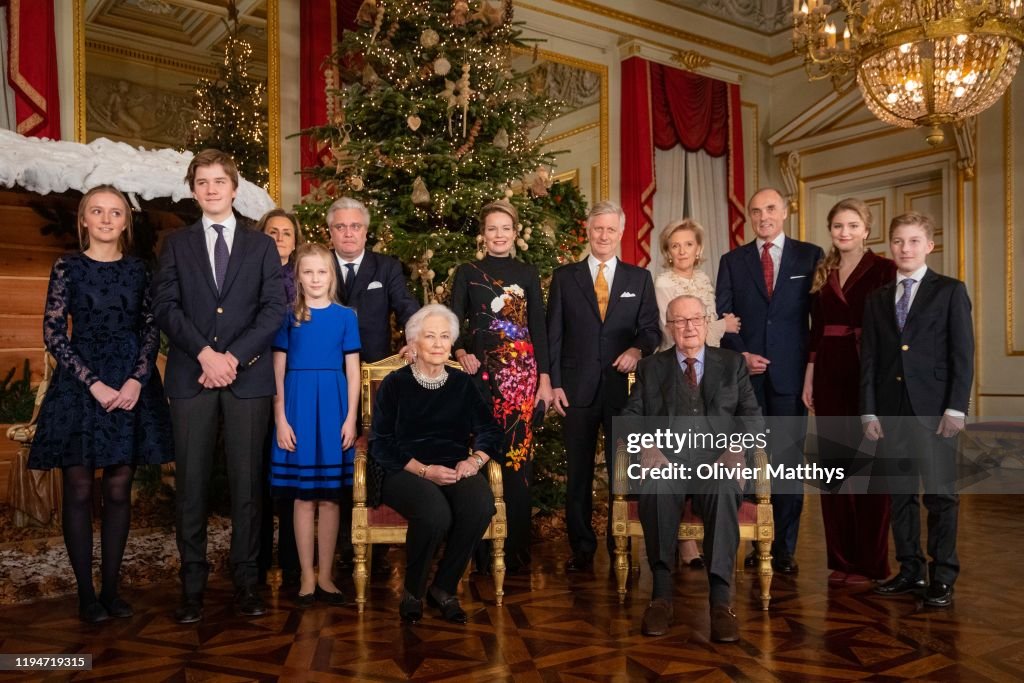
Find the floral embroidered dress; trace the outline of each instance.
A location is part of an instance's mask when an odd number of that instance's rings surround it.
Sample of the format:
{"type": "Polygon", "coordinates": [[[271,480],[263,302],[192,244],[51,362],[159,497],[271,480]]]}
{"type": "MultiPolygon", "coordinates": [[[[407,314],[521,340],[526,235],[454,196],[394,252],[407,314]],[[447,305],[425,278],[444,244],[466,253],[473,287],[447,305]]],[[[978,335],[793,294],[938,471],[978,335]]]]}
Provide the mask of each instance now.
{"type": "Polygon", "coordinates": [[[530,517],[532,509],[529,493],[529,483],[532,476],[532,422],[539,374],[548,372],[548,353],[544,311],[539,275],[535,267],[513,258],[487,255],[482,260],[460,266],[455,276],[451,305],[459,321],[469,321],[455,346],[477,356],[482,366],[474,378],[489,401],[494,415],[504,432],[505,465],[516,473],[505,473],[505,494],[508,517],[508,536],[506,547],[508,566],[513,569],[529,564],[530,517]]]}
{"type": "Polygon", "coordinates": [[[547,373],[547,347],[544,312],[537,268],[510,257],[487,256],[479,262],[462,265],[456,273],[451,307],[460,320],[469,320],[468,328],[455,345],[475,355],[482,365],[476,376],[486,388],[496,418],[506,433],[506,465],[517,470],[529,459],[532,440],[531,422],[539,372],[547,373]]]}
{"type": "Polygon", "coordinates": [[[169,411],[155,363],[160,337],[150,309],[149,277],[143,260],[127,255],[114,262],[98,262],[80,253],[59,258],[54,264],[50,278],[43,329],[46,348],[57,359],[57,367],[41,407],[29,460],[29,468],[44,469],[82,465],[94,468],[116,465],[165,463],[174,458],[169,411]],[[129,378],[135,378],[142,386],[138,402],[132,410],[106,411],[90,393],[89,386],[100,380],[117,391],[129,378]],[[73,326],[69,336],[69,315],[73,326]]]}

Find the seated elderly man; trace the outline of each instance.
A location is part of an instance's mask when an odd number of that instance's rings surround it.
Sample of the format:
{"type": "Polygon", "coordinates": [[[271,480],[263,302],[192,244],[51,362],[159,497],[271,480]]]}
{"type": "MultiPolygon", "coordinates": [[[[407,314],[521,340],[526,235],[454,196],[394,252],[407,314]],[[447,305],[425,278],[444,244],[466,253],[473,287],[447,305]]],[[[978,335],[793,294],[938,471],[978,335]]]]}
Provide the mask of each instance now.
{"type": "Polygon", "coordinates": [[[386,471],[381,487],[381,500],[408,520],[405,593],[399,607],[401,619],[416,624],[422,617],[422,600],[425,594],[428,602],[439,609],[443,620],[464,625],[468,618],[455,595],[458,582],[495,511],[493,495],[482,468],[490,459],[501,458],[502,431],[468,374],[445,366],[459,330],[459,320],[447,307],[431,303],[409,317],[405,331],[413,359],[411,364],[386,376],[376,392],[370,441],[370,454],[386,471]],[[429,590],[427,585],[432,560],[443,540],[446,545],[429,590]]]}
{"type": "MultiPolygon", "coordinates": [[[[705,533],[703,546],[710,587],[711,639],[716,642],[733,642],[739,639],[737,619],[731,608],[731,582],[739,537],[738,510],[742,502],[741,480],[725,476],[702,479],[695,474],[699,465],[718,462],[730,467],[744,464],[743,452],[701,448],[664,452],[655,448],[643,449],[640,463],[642,468],[662,468],[666,465],[682,465],[689,468],[690,478],[658,479],[647,476],[639,484],[639,516],[643,528],[648,559],[653,577],[652,599],[643,616],[642,633],[651,636],[664,635],[673,621],[672,572],[675,564],[678,528],[688,495],[697,514],[703,519],[705,533]]],[[[666,324],[676,345],[640,361],[634,386],[622,416],[644,417],[672,416],[673,430],[718,433],[734,429],[735,416],[751,416],[759,427],[761,414],[742,354],[705,345],[709,320],[705,306],[698,297],[680,296],[670,302],[666,311],[666,324]]]]}

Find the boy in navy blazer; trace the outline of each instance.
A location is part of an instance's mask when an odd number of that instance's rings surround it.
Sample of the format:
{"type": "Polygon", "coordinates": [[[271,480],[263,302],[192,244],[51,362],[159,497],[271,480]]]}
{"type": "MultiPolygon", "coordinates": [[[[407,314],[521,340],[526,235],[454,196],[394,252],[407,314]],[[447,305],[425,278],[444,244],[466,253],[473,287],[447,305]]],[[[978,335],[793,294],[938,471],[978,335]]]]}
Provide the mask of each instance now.
{"type": "MultiPolygon", "coordinates": [[[[719,314],[733,313],[743,321],[741,332],[724,335],[720,346],[743,353],[758,401],[765,415],[800,417],[807,415],[801,399],[810,324],[810,289],[816,264],[825,256],[821,247],[785,236],[783,227],[788,214],[785,200],[777,190],[769,188],[757,191],[749,200],[748,210],[756,239],[721,256],[716,288],[716,306],[719,314]]],[[[791,574],[799,570],[794,559],[803,500],[801,484],[782,489],[783,482],[774,482],[772,500],[776,540],[772,544],[773,566],[777,572],[791,574]]],[[[773,463],[795,466],[803,462],[804,422],[798,419],[778,425],[770,447],[773,463]],[[787,433],[779,435],[784,425],[787,433]]],[[[752,552],[744,563],[749,567],[755,565],[752,552]]]]}
{"type": "Polygon", "coordinates": [[[878,594],[889,596],[923,592],[924,604],[933,607],[950,607],[959,565],[956,549],[958,502],[955,485],[955,437],[964,427],[973,378],[974,341],[971,305],[964,282],[930,271],[925,259],[934,248],[934,226],[930,217],[912,212],[895,217],[890,224],[890,246],[898,268],[896,281],[873,292],[866,301],[861,354],[861,410],[866,438],[879,441],[884,464],[895,464],[888,481],[892,502],[891,524],[900,573],[874,590],[878,594]],[[932,562],[927,565],[920,543],[920,512],[917,487],[924,482],[923,502],[928,512],[928,549],[932,562]]]}
{"type": "Polygon", "coordinates": [[[236,589],[235,608],[239,613],[253,617],[266,611],[257,590],[261,491],[263,482],[262,451],[275,388],[270,342],[284,321],[287,306],[280,276],[280,260],[272,238],[238,225],[231,206],[238,187],[238,169],[229,154],[209,148],[195,155],[185,177],[203,213],[201,220],[167,237],[153,285],[153,308],[156,321],[171,341],[164,383],[170,404],[176,451],[176,533],[181,563],[182,601],[174,616],[180,624],[200,621],[209,567],[206,558],[208,490],[220,418],[225,426],[224,441],[231,502],[232,528],[230,559],[236,589]]]}

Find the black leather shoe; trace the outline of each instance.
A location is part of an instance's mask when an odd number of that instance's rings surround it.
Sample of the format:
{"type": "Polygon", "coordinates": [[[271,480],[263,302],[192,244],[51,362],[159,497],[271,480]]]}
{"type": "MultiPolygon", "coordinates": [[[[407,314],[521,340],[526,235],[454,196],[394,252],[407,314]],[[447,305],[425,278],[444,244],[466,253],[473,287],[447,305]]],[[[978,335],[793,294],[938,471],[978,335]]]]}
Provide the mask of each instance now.
{"type": "Polygon", "coordinates": [[[589,572],[593,570],[593,556],[588,554],[576,554],[566,562],[565,569],[567,573],[576,573],[589,572]]]}
{"type": "Polygon", "coordinates": [[[341,591],[330,592],[323,589],[319,586],[317,586],[314,593],[315,599],[328,605],[333,606],[342,606],[347,604],[347,600],[341,591]]]}
{"type": "Polygon", "coordinates": [[[422,600],[417,599],[410,594],[406,593],[399,606],[399,614],[402,621],[407,623],[414,624],[418,623],[422,618],[423,613],[422,604],[422,600]]]}
{"type": "Polygon", "coordinates": [[[674,611],[672,601],[665,598],[658,598],[651,601],[645,611],[642,618],[641,631],[643,635],[650,636],[661,636],[666,634],[669,630],[672,624],[674,616],[674,611]]]}
{"type": "Polygon", "coordinates": [[[757,551],[751,551],[744,559],[743,563],[745,568],[756,568],[758,564],[758,555],[757,551]]]}
{"type": "Polygon", "coordinates": [[[716,605],[711,607],[710,616],[710,637],[713,642],[727,643],[739,641],[739,636],[738,621],[736,615],[728,605],[716,605]]]}
{"type": "Polygon", "coordinates": [[[435,587],[431,587],[428,591],[426,596],[428,604],[439,609],[443,619],[451,623],[460,624],[466,624],[468,620],[466,612],[462,609],[456,596],[448,594],[441,590],[435,587]]]}
{"type": "Polygon", "coordinates": [[[296,597],[295,602],[296,606],[301,609],[306,609],[313,606],[315,601],[315,593],[301,594],[300,592],[296,597]]]}
{"type": "Polygon", "coordinates": [[[79,619],[85,623],[92,624],[100,623],[110,619],[110,615],[104,605],[98,601],[94,601],[84,605],[80,605],[79,610],[79,619]]]}
{"type": "Polygon", "coordinates": [[[125,601],[119,597],[115,597],[109,600],[100,598],[101,603],[111,617],[120,618],[129,618],[133,616],[134,612],[131,606],[125,601]]]}
{"type": "Polygon", "coordinates": [[[234,604],[236,611],[240,614],[246,616],[260,616],[265,614],[266,610],[263,599],[254,586],[246,586],[237,590],[235,595],[234,604]]]}
{"type": "Polygon", "coordinates": [[[931,607],[944,608],[952,606],[953,586],[937,581],[933,581],[928,587],[924,596],[924,605],[931,607]]]}
{"type": "Polygon", "coordinates": [[[772,560],[772,567],[775,572],[788,575],[798,574],[799,568],[794,559],[790,555],[790,557],[777,558],[772,560]]]}
{"type": "Polygon", "coordinates": [[[201,620],[203,615],[202,604],[200,600],[192,598],[185,598],[180,605],[175,611],[175,619],[178,623],[185,624],[197,623],[201,620]]]}
{"type": "Polygon", "coordinates": [[[917,593],[925,590],[927,585],[924,579],[914,580],[901,574],[881,584],[874,589],[874,593],[883,596],[895,596],[910,593],[917,593]]]}

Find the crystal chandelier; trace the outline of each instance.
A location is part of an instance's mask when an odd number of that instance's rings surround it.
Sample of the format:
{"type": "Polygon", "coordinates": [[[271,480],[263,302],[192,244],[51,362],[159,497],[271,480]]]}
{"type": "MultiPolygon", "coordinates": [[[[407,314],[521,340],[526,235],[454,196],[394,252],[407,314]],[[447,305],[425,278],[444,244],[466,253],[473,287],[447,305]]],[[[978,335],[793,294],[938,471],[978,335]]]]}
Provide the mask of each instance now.
{"type": "Polygon", "coordinates": [[[870,111],[883,122],[900,127],[929,127],[928,142],[934,146],[943,142],[942,124],[956,123],[987,109],[1005,92],[1016,71],[1024,44],[1024,0],[836,0],[836,7],[819,0],[794,0],[793,50],[803,56],[810,81],[831,78],[837,90],[853,74],[870,111]]]}

